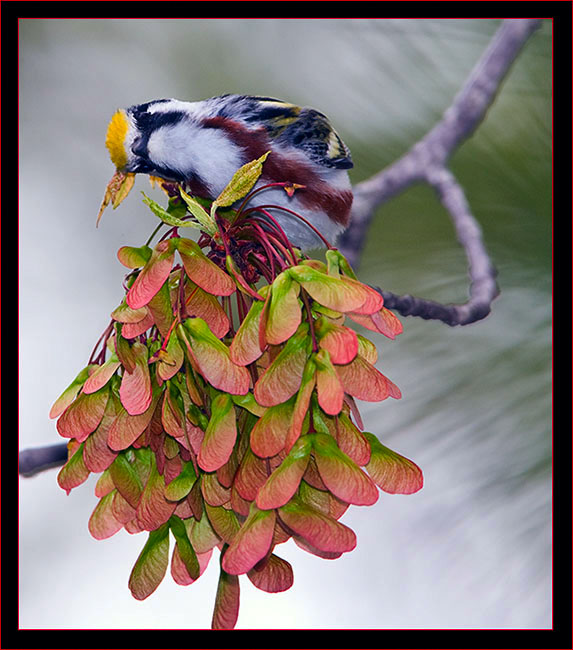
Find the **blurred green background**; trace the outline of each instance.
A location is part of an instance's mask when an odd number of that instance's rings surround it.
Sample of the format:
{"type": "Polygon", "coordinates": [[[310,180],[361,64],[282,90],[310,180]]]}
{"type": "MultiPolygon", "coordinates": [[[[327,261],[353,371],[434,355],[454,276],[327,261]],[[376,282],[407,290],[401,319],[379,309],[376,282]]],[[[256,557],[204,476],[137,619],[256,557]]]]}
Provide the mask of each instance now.
{"type": "MultiPolygon", "coordinates": [[[[416,461],[425,472],[425,488],[414,496],[384,496],[371,508],[351,507],[342,520],[357,532],[358,548],[336,561],[319,560],[289,542],[277,550],[294,566],[295,586],[284,594],[266,595],[242,579],[242,605],[237,627],[334,628],[546,628],[551,626],[551,451],[552,220],[551,216],[552,24],[546,19],[515,63],[484,123],[453,157],[451,166],[466,192],[499,275],[500,294],[487,320],[461,328],[403,317],[404,333],[393,342],[377,336],[380,370],[401,387],[403,400],[360,405],[366,427],[391,447],[416,461]]],[[[169,19],[98,20],[20,20],[20,448],[58,442],[57,431],[47,415],[52,403],[82,367],[122,295],[123,270],[115,255],[121,244],[142,245],[155,223],[135,190],[117,212],[106,212],[97,231],[94,217],[113,169],[103,143],[108,120],[116,108],[164,97],[194,100],[228,92],[270,95],[326,112],[353,153],[352,181],[361,181],[396,159],[438,121],[499,26],[499,20],[169,19]]],[[[100,543],[90,538],[86,523],[96,502],[92,479],[66,497],[53,470],[20,482],[20,626],[24,628],[207,628],[210,624],[218,571],[215,561],[197,583],[183,589],[167,579],[147,601],[135,602],[126,586],[129,572],[146,539],[123,532],[100,543]]],[[[414,187],[381,207],[372,227],[359,271],[360,279],[397,293],[409,293],[445,302],[465,301],[467,293],[466,263],[447,216],[428,187],[414,187]]],[[[135,189],[150,192],[148,182],[139,178],[135,189]]]]}

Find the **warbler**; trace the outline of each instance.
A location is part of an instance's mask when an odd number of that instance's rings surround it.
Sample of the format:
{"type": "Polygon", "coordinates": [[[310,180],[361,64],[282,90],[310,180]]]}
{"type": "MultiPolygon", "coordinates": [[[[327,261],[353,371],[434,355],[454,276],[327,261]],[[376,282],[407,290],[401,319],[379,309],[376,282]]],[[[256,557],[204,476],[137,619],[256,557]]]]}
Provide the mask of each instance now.
{"type": "Polygon", "coordinates": [[[299,189],[288,193],[280,186],[269,187],[253,195],[249,206],[278,206],[290,210],[267,209],[293,244],[305,250],[322,245],[322,240],[306,223],[291,212],[299,214],[312,224],[331,244],[349,224],[353,196],[347,170],[353,166],[350,152],[325,115],[311,107],[302,107],[271,97],[227,94],[195,102],[187,102],[174,99],[160,99],[118,110],[113,116],[107,130],[106,143],[113,163],[119,171],[127,173],[142,173],[182,184],[190,194],[208,199],[215,199],[242,165],[269,153],[255,188],[272,183],[288,182],[299,189]]]}

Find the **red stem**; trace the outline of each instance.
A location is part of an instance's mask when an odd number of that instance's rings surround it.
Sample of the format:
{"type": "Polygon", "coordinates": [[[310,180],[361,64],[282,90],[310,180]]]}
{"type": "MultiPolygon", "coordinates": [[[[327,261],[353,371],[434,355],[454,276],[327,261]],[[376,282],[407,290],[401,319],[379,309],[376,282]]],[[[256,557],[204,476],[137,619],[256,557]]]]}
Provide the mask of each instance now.
{"type": "Polygon", "coordinates": [[[305,218],[291,209],[282,206],[272,205],[264,205],[260,206],[257,206],[245,212],[250,212],[253,210],[259,210],[264,213],[270,218],[272,218],[265,210],[272,209],[278,209],[288,213],[298,218],[304,222],[308,227],[312,229],[323,242],[328,249],[335,249],[314,226],[305,218]]]}
{"type": "Polygon", "coordinates": [[[259,241],[263,246],[267,255],[267,257],[271,265],[271,269],[272,277],[275,278],[275,267],[274,258],[276,258],[282,270],[285,269],[287,265],[280,255],[278,253],[268,237],[272,237],[277,241],[270,233],[266,233],[260,225],[251,220],[251,226],[259,233],[259,241]]]}
{"type": "Polygon", "coordinates": [[[248,202],[252,199],[252,197],[262,191],[272,187],[281,187],[292,186],[292,183],[288,182],[274,182],[259,187],[255,189],[248,193],[241,204],[236,212],[237,216],[234,223],[242,219],[248,212],[243,213],[243,209],[248,202]]]}
{"type": "Polygon", "coordinates": [[[109,324],[99,338],[95,345],[89,358],[88,365],[95,362],[101,365],[105,360],[105,347],[108,339],[113,329],[113,325],[114,321],[112,319],[109,324]],[[103,341],[102,351],[96,356],[96,352],[99,346],[103,341]]]}
{"type": "MultiPolygon", "coordinates": [[[[253,219],[260,220],[267,223],[270,221],[277,231],[278,239],[282,239],[284,244],[288,249],[291,255],[292,263],[295,264],[297,263],[295,254],[289,239],[280,225],[273,216],[264,209],[257,207],[248,211],[249,213],[256,212],[261,212],[265,218],[254,216],[253,219]]],[[[279,206],[264,206],[273,208],[279,206]]]]}
{"type": "Polygon", "coordinates": [[[274,257],[276,256],[282,266],[282,262],[276,252],[273,248],[268,239],[267,233],[255,222],[251,221],[249,226],[254,229],[258,235],[257,239],[264,249],[268,259],[271,266],[271,274],[274,279],[275,273],[274,257]]]}

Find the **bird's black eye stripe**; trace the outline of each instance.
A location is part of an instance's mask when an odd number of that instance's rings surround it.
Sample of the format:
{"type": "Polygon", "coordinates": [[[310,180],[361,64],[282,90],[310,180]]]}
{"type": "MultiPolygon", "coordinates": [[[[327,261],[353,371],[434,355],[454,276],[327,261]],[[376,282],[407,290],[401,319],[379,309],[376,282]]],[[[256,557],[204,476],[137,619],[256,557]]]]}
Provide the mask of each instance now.
{"type": "Polygon", "coordinates": [[[148,112],[149,107],[164,103],[171,101],[170,99],[161,99],[157,100],[153,100],[148,102],[133,106],[130,109],[133,113],[138,112],[148,112]]]}
{"type": "Polygon", "coordinates": [[[186,113],[179,111],[174,111],[150,113],[146,111],[148,107],[167,100],[158,100],[160,101],[134,106],[128,109],[135,121],[138,133],[131,146],[131,151],[141,159],[138,163],[137,172],[141,173],[144,172],[149,173],[152,169],[145,161],[148,155],[148,142],[150,137],[153,132],[163,126],[174,124],[178,123],[186,118],[186,113]]]}
{"type": "Polygon", "coordinates": [[[149,134],[154,131],[163,126],[174,124],[180,122],[186,117],[186,113],[180,111],[176,111],[149,113],[145,111],[133,111],[133,113],[137,126],[139,130],[149,134]]]}

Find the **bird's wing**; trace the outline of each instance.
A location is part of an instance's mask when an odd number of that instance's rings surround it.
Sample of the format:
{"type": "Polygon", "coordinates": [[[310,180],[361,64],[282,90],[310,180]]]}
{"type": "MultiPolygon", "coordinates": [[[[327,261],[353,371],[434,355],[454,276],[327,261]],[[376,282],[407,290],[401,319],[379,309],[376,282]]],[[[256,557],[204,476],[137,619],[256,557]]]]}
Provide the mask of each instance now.
{"type": "Polygon", "coordinates": [[[312,108],[302,108],[296,117],[290,120],[275,138],[277,142],[296,147],[304,151],[316,164],[327,167],[345,169],[353,167],[350,151],[338,134],[333,128],[325,115],[312,108]]]}
{"type": "Polygon", "coordinates": [[[249,126],[264,127],[270,138],[280,145],[300,149],[315,163],[321,166],[333,168],[346,169],[354,167],[349,150],[323,113],[308,107],[302,108],[296,105],[268,97],[244,96],[226,96],[224,107],[220,114],[239,119],[249,126]]]}

